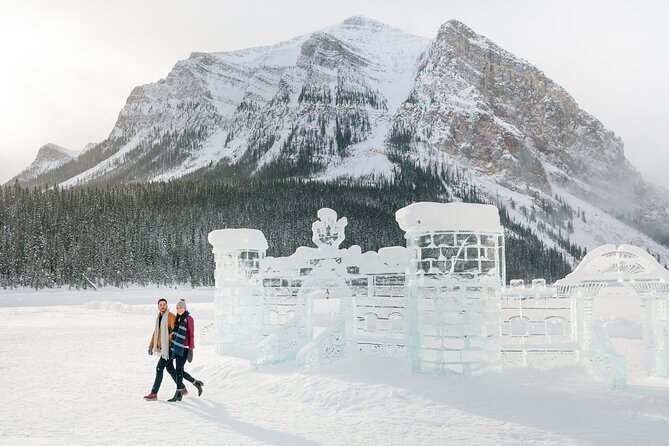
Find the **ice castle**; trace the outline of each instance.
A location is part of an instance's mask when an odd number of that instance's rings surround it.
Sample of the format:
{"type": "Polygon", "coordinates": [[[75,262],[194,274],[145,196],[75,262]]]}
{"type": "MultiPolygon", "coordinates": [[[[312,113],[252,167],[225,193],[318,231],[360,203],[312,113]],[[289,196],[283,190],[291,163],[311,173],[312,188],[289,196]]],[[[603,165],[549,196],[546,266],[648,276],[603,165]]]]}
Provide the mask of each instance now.
{"type": "Polygon", "coordinates": [[[416,373],[471,375],[487,371],[529,366],[545,368],[583,363],[616,386],[625,386],[625,359],[616,353],[601,325],[592,317],[592,299],[614,285],[627,287],[640,296],[647,315],[644,330],[648,374],[669,377],[669,324],[668,320],[669,272],[638,247],[606,245],[588,254],[575,271],[551,287],[538,278],[527,288],[522,280],[513,280],[506,287],[504,233],[496,206],[459,203],[414,203],[396,212],[396,221],[405,233],[406,247],[389,247],[363,253],[358,245],[340,249],[348,221],[329,208],[320,209],[312,226],[313,247],[299,247],[292,256],[276,258],[266,256],[268,244],[262,232],[251,229],[222,229],[209,233],[216,263],[216,281],[214,339],[218,353],[248,356],[255,367],[295,360],[302,370],[313,369],[354,352],[405,358],[416,373]]]}

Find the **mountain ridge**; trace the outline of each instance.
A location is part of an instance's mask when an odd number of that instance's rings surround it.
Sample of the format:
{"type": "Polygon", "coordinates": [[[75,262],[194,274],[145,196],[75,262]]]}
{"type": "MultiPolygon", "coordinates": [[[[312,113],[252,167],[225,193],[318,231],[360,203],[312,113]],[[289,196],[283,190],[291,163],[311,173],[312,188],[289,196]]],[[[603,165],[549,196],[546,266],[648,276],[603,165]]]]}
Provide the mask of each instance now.
{"type": "MultiPolygon", "coordinates": [[[[544,234],[547,244],[570,233],[592,249],[596,235],[585,236],[588,223],[575,218],[580,208],[561,221],[531,209],[560,208],[564,196],[590,211],[611,214],[617,242],[624,242],[631,221],[654,237],[665,233],[669,202],[666,192],[645,182],[637,170],[625,159],[623,141],[577,104],[571,95],[538,69],[455,19],[442,24],[433,40],[415,36],[366,17],[354,16],[338,24],[273,45],[218,53],[192,53],[189,58],[178,62],[164,80],[134,88],[108,138],[83,154],[27,180],[23,184],[60,184],[64,186],[169,180],[186,176],[210,175],[224,178],[265,175],[306,177],[323,180],[351,177],[391,177],[408,162],[431,168],[454,168],[470,172],[472,183],[485,186],[491,200],[523,194],[526,213],[517,213],[516,218],[544,234]]],[[[644,240],[667,261],[669,249],[644,240]]]]}

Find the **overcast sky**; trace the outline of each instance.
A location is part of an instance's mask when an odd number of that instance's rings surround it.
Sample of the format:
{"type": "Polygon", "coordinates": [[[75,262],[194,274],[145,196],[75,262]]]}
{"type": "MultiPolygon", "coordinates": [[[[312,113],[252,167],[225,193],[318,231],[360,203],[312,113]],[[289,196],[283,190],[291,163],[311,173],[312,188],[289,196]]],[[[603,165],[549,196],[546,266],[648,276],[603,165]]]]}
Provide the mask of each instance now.
{"type": "Polygon", "coordinates": [[[624,139],[626,156],[649,180],[669,188],[669,146],[666,135],[669,117],[669,1],[578,0],[554,1],[522,0],[464,1],[368,1],[362,0],[302,1],[128,0],[103,1],[81,0],[0,0],[0,182],[6,181],[31,163],[40,147],[50,141],[75,151],[106,138],[133,87],[165,78],[175,63],[194,51],[217,52],[275,43],[332,25],[354,15],[364,15],[417,35],[433,38],[441,24],[451,19],[459,20],[511,52],[537,66],[572,95],[579,105],[624,139]]]}

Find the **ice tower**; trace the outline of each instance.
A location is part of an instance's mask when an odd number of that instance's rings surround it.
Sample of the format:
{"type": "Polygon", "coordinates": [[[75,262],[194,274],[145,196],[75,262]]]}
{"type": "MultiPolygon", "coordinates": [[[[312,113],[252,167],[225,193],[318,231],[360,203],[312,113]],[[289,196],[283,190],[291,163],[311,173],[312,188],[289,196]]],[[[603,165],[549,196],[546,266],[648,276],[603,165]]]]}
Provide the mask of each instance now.
{"type": "Polygon", "coordinates": [[[215,329],[216,349],[217,353],[242,353],[253,347],[261,340],[262,314],[258,314],[262,308],[262,282],[259,275],[261,263],[265,256],[268,244],[262,232],[254,229],[223,229],[210,232],[208,239],[213,248],[216,265],[215,276],[216,291],[215,296],[215,329]]]}
{"type": "Polygon", "coordinates": [[[500,314],[500,292],[505,281],[504,238],[497,208],[491,205],[455,203],[414,203],[396,212],[396,219],[404,232],[411,261],[406,283],[406,346],[412,369],[417,372],[428,373],[469,375],[500,366],[499,328],[500,314]]]}

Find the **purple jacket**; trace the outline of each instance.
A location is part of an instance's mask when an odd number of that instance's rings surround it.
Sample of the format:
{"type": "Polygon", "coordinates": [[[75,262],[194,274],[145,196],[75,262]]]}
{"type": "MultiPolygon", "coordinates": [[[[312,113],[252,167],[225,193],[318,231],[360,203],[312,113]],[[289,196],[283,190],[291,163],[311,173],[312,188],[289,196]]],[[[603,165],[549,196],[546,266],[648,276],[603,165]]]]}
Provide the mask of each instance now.
{"type": "Polygon", "coordinates": [[[194,322],[193,318],[189,315],[186,319],[187,325],[187,329],[185,346],[190,349],[194,349],[195,345],[194,344],[194,322]]]}

